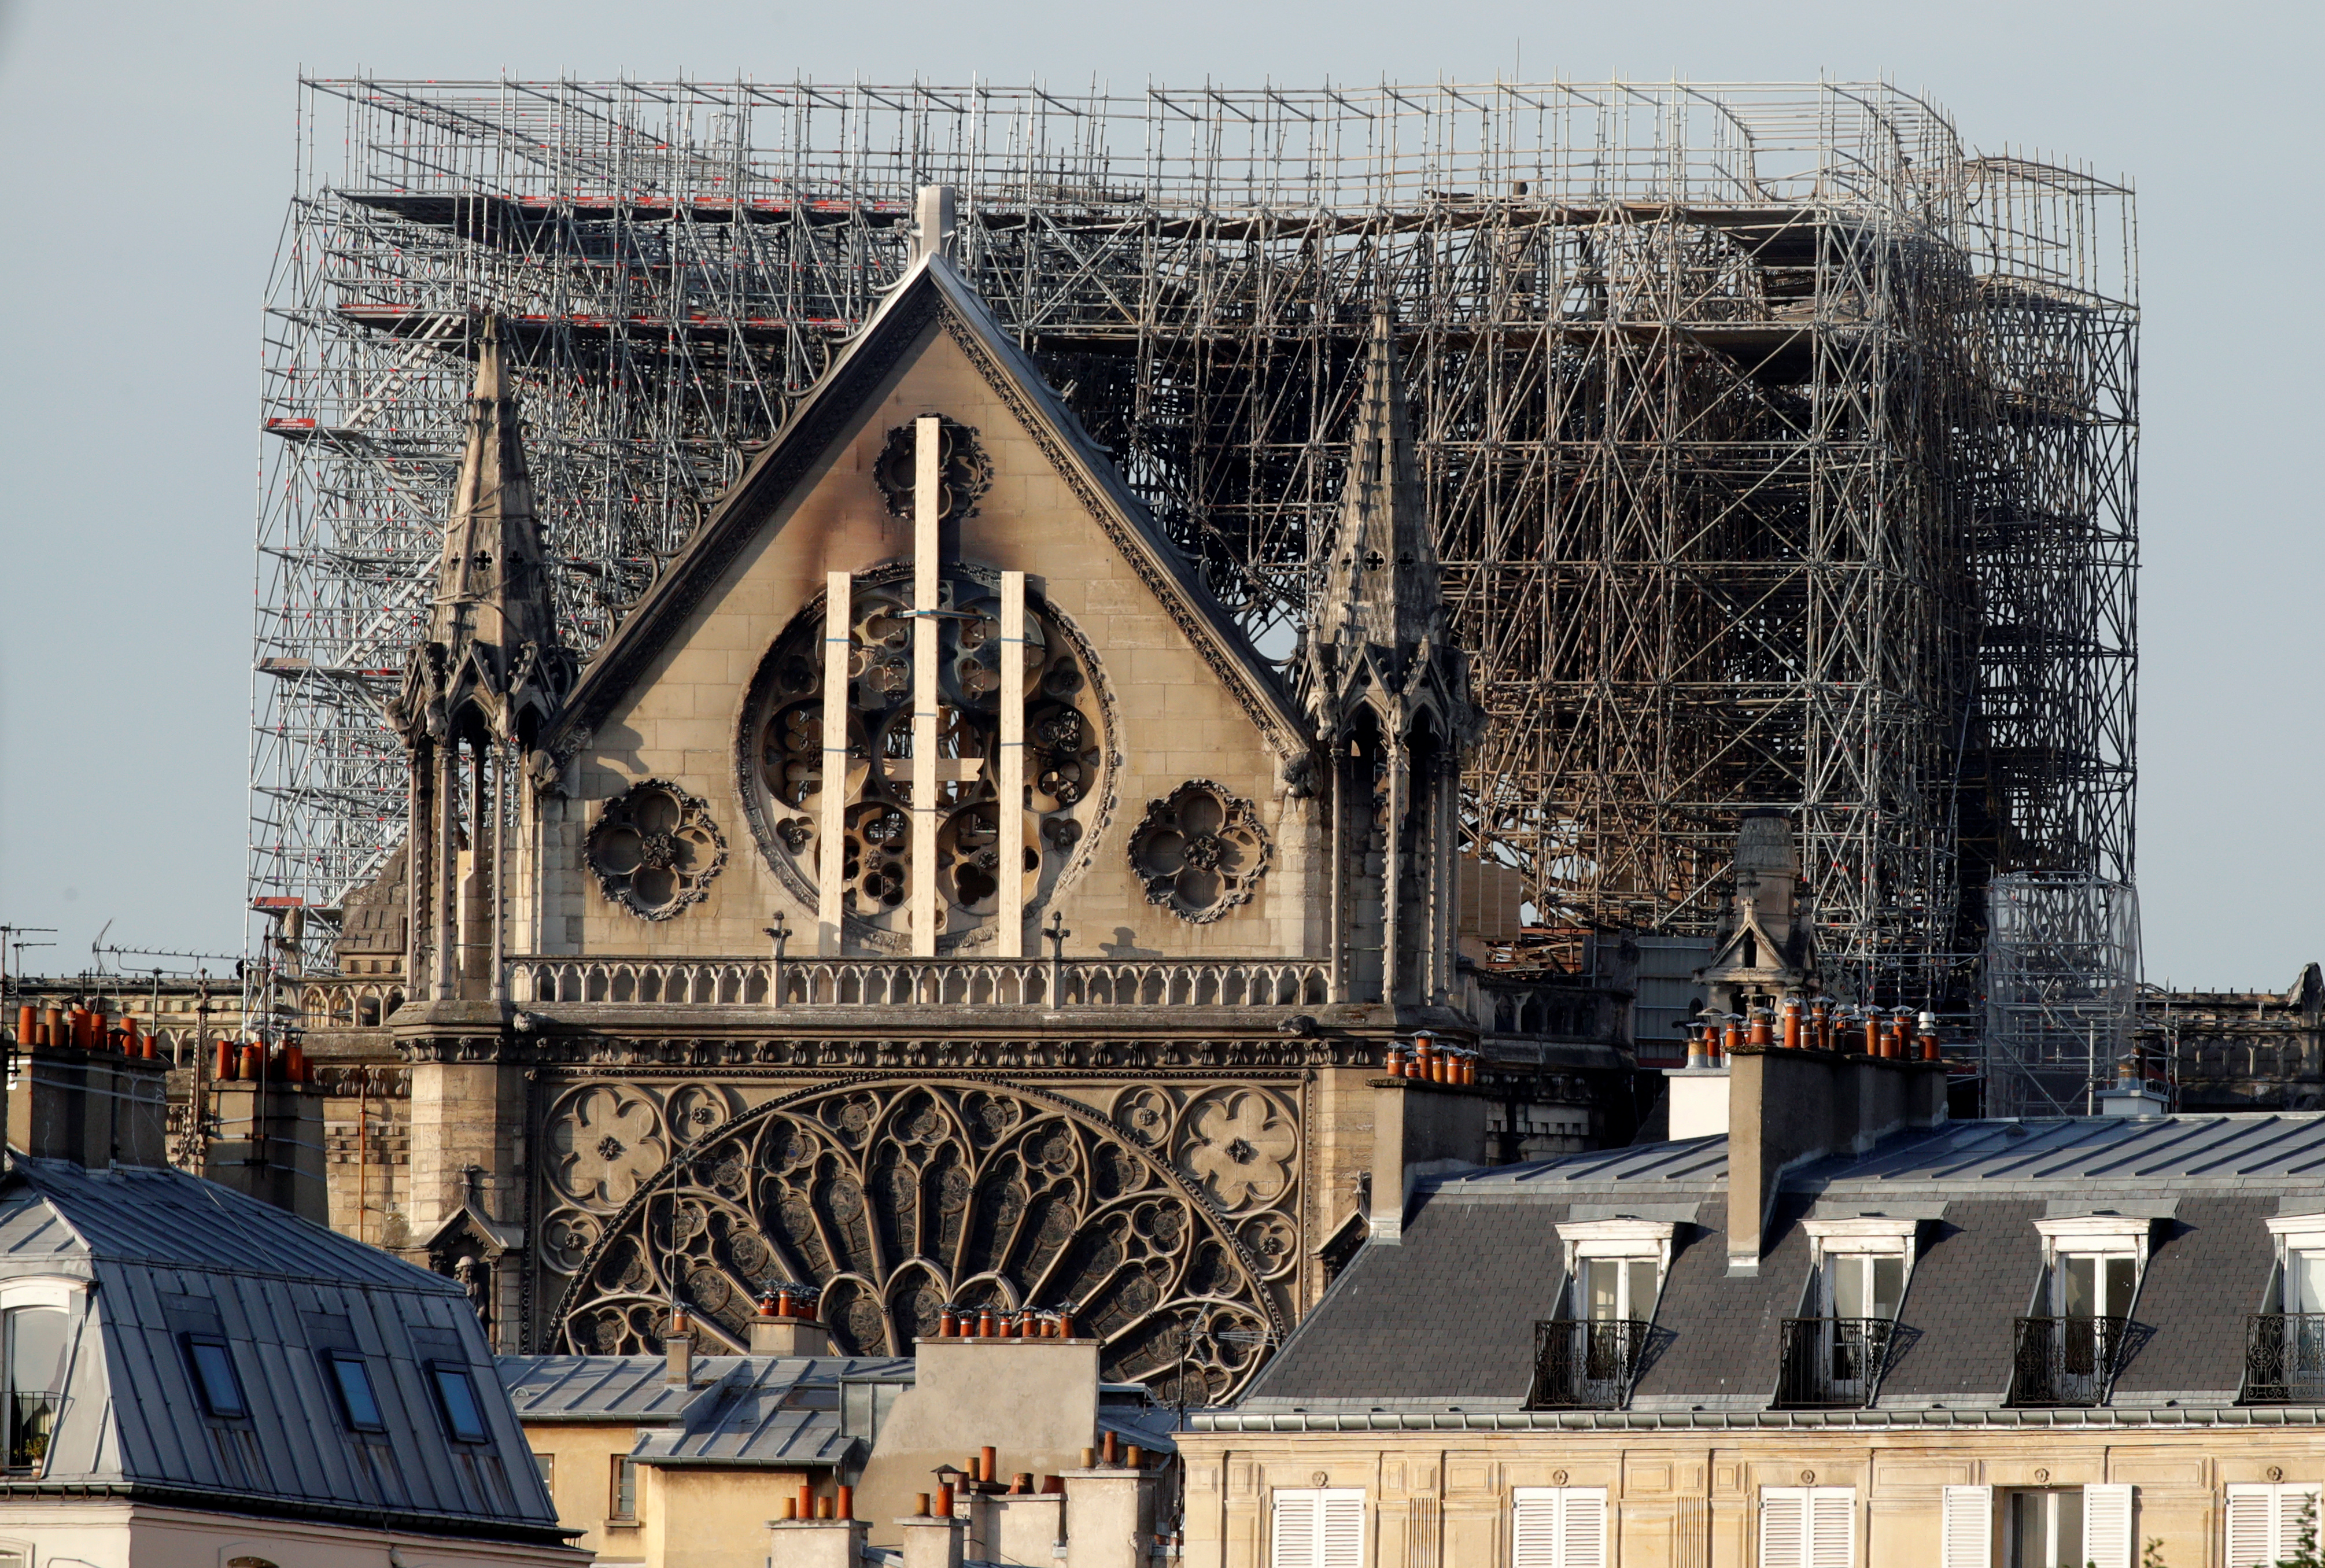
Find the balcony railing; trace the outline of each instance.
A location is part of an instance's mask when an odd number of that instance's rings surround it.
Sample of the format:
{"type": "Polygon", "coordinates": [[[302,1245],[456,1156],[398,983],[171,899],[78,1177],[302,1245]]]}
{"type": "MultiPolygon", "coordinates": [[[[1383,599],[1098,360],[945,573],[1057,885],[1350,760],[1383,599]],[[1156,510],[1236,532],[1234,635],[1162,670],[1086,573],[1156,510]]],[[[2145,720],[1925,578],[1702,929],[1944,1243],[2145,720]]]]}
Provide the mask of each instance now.
{"type": "Polygon", "coordinates": [[[1647,1342],[1650,1324],[1637,1320],[1557,1320],[1537,1322],[1534,1378],[1527,1403],[1529,1408],[1621,1408],[1626,1404],[1647,1342]]]}
{"type": "Polygon", "coordinates": [[[2126,1317],[2073,1317],[2017,1318],[2010,1404],[2023,1406],[2096,1406],[2104,1402],[2119,1362],[2129,1322],[2126,1317]]]}
{"type": "Polygon", "coordinates": [[[2249,1315],[2243,1399],[2246,1403],[2282,1404],[2325,1404],[2325,1314],[2268,1313],[2249,1315]]]}
{"type": "Polygon", "coordinates": [[[1778,1404],[1786,1406],[1864,1406],[1871,1404],[1885,1371],[1895,1326],[1890,1319],[1787,1318],[1783,1323],[1778,1404]]]}
{"type": "Polygon", "coordinates": [[[58,1409],[57,1396],[47,1393],[19,1393],[11,1396],[8,1416],[6,1468],[10,1470],[36,1470],[44,1462],[58,1409]]]}
{"type": "Polygon", "coordinates": [[[511,1000],[532,1005],[585,1004],[757,1007],[863,1008],[912,1007],[1073,1009],[1237,1008],[1263,1010],[1328,1005],[1329,968],[1320,960],[1263,959],[1158,960],[845,958],[519,958],[509,964],[511,1000]]]}

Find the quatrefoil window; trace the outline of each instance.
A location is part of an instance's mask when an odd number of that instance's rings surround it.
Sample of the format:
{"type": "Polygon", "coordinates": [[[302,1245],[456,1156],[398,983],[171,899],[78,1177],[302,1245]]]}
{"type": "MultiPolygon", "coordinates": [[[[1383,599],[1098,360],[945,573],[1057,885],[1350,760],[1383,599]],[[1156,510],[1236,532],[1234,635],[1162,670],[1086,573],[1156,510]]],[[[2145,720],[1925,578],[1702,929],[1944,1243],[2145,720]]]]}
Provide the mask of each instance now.
{"type": "Polygon", "coordinates": [[[588,836],[586,857],[607,899],[649,920],[664,920],[705,896],[707,885],[724,865],[727,849],[704,803],[663,781],[647,779],[608,802],[588,836]]]}
{"type": "Polygon", "coordinates": [[[1127,846],[1132,866],[1151,901],[1190,922],[1207,923],[1249,899],[1266,868],[1272,848],[1253,804],[1206,780],[1183,783],[1167,798],[1154,801],[1127,846]]]}
{"type": "MultiPolygon", "coordinates": [[[[940,518],[953,522],[975,514],[976,503],[990,486],[993,469],[972,428],[949,419],[940,420],[938,469],[940,518]]],[[[917,496],[917,431],[912,423],[893,428],[874,467],[874,477],[892,515],[907,518],[914,515],[917,496]]]]}

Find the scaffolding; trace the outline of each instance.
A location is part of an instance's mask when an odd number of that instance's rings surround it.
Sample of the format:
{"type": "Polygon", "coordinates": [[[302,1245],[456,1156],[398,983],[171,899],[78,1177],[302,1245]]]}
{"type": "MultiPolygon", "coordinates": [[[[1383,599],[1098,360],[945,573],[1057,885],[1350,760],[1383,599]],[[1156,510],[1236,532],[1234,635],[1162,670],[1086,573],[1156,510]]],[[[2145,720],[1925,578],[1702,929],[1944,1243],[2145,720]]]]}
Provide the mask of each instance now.
{"type": "Polygon", "coordinates": [[[2144,1079],[2132,1057],[2141,963],[2138,906],[2132,886],[2090,877],[2005,871],[1989,884],[1990,926],[1986,961],[1986,1019],[1980,1048],[1985,1115],[2046,1117],[2091,1114],[2098,1096],[2126,1071],[2144,1079]]]}
{"type": "Polygon", "coordinates": [[[1545,84],[1110,93],[758,82],[396,81],[302,81],[297,187],[268,296],[250,869],[254,900],[300,901],[320,960],[335,908],[385,860],[403,822],[403,758],[375,707],[423,622],[481,315],[505,322],[567,635],[593,649],[905,266],[914,188],[958,188],[959,264],[1266,654],[1292,653],[1317,540],[1336,506],[1367,320],[1394,311],[1452,610],[1491,723],[1466,789],[1474,846],[1522,868],[1538,922],[1570,929],[1699,934],[1714,920],[1738,813],[1774,806],[1792,814],[1828,977],[1865,999],[1961,1005],[1973,983],[1993,874],[2021,869],[2127,880],[2132,872],[2136,281],[2129,190],[2054,162],[1968,153],[1941,110],[1885,85],[1545,84]]]}

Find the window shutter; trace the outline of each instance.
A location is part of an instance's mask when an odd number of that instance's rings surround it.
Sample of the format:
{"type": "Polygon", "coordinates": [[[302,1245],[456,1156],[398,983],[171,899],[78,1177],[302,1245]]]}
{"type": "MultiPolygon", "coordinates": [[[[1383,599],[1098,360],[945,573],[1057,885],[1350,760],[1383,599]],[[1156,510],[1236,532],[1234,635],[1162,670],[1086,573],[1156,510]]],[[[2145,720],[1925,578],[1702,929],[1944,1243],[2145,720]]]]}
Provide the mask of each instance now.
{"type": "Polygon", "coordinates": [[[1761,1497],[1759,1540],[1759,1568],[1808,1568],[1808,1494],[1805,1489],[1783,1488],[1763,1488],[1761,1497]]]}
{"type": "Polygon", "coordinates": [[[1513,1568],[1557,1568],[1558,1519],[1558,1492],[1553,1489],[1521,1488],[1513,1491],[1513,1568]]]}
{"type": "Polygon", "coordinates": [[[2275,1488],[2270,1485],[2229,1485],[2227,1489],[2227,1568],[2269,1568],[2276,1557],[2275,1488]]]}
{"type": "Polygon", "coordinates": [[[1555,1568],[1606,1568],[1606,1491],[1602,1488],[1566,1488],[1560,1497],[1559,1554],[1555,1568]]]}
{"type": "Polygon", "coordinates": [[[2084,1525],[2083,1553],[2091,1568],[2134,1568],[2133,1529],[2134,1487],[2127,1485],[2094,1485],[2083,1487],[2084,1525]]]}
{"type": "MultiPolygon", "coordinates": [[[[2325,1504],[2320,1504],[2320,1489],[2315,1485],[2284,1484],[2276,1487],[2276,1539],[2273,1548],[2274,1558],[2292,1558],[2302,1549],[2304,1505],[2319,1505],[2320,1512],[2316,1519],[2320,1536],[2325,1538],[2325,1504]]],[[[2325,1544],[2324,1540],[2311,1545],[2325,1544]]]]}
{"type": "Polygon", "coordinates": [[[1855,1491],[1853,1488],[1809,1488],[1809,1548],[1806,1561],[1810,1568],[1854,1568],[1855,1491]]]}
{"type": "Polygon", "coordinates": [[[1274,1517],[1272,1529],[1271,1568],[1317,1568],[1316,1542],[1320,1497],[1314,1490],[1277,1489],[1273,1492],[1274,1517]]]}
{"type": "Polygon", "coordinates": [[[1991,1568],[1994,1532],[1993,1488],[1983,1485],[1945,1486],[1942,1499],[1941,1556],[1942,1568],[1991,1568]]]}
{"type": "Polygon", "coordinates": [[[1319,1568],[1363,1568],[1364,1492],[1357,1489],[1331,1489],[1320,1492],[1320,1548],[1315,1558],[1319,1568]]]}

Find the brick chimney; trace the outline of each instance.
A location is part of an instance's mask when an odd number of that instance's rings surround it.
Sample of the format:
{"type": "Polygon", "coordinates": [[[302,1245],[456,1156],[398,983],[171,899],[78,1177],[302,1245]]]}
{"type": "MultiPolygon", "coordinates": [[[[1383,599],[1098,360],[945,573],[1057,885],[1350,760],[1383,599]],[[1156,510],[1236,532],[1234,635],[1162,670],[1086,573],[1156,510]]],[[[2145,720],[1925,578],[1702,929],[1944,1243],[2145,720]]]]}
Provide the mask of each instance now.
{"type": "Polygon", "coordinates": [[[63,1158],[99,1171],[114,1164],[157,1166],[166,1164],[166,1061],[123,1054],[117,1049],[19,1044],[16,1048],[18,1082],[6,1101],[7,1143],[32,1158],[63,1158]]]}
{"type": "Polygon", "coordinates": [[[1936,1127],[1948,1118],[1944,1062],[1774,1045],[1742,1045],[1731,1052],[1728,1072],[1728,1239],[1729,1275],[1756,1275],[1764,1248],[1765,1224],[1784,1174],[1827,1155],[1861,1153],[1885,1136],[1910,1127],[1936,1127]]]}

